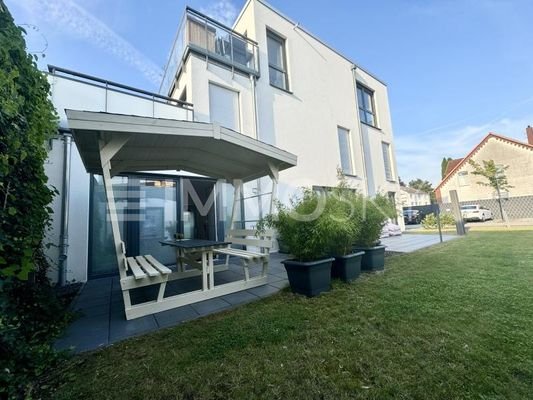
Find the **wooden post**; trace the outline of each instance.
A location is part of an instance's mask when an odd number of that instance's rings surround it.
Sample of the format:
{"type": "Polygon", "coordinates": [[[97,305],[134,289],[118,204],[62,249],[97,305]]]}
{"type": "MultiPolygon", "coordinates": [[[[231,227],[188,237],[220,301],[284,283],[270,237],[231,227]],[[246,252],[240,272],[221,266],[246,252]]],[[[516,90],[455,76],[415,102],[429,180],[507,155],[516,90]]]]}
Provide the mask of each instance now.
{"type": "Polygon", "coordinates": [[[459,199],[458,198],[457,192],[456,190],[452,190],[449,192],[452,205],[452,211],[455,217],[457,234],[460,235],[465,235],[466,231],[465,226],[460,207],[459,199]]]}

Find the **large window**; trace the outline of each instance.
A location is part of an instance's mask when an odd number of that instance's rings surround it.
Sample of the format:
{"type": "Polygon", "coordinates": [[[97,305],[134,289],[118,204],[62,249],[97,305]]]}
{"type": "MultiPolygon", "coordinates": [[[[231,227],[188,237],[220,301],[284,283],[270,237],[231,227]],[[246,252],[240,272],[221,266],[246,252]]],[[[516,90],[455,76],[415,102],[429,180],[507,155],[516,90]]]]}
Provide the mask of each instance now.
{"type": "Polygon", "coordinates": [[[267,30],[267,45],[269,68],[269,74],[270,84],[284,90],[289,90],[286,57],[285,40],[272,32],[267,30]]]}
{"type": "Polygon", "coordinates": [[[364,86],[357,84],[357,92],[359,112],[361,122],[373,126],[377,126],[375,111],[374,102],[374,92],[364,86]]]}
{"type": "Polygon", "coordinates": [[[239,98],[238,92],[223,87],[213,83],[209,83],[209,93],[210,121],[218,123],[222,126],[236,131],[240,131],[240,121],[239,98]]]}
{"type": "Polygon", "coordinates": [[[341,168],[343,173],[349,175],[353,175],[354,173],[351,146],[350,134],[349,130],[345,129],[341,127],[337,127],[340,155],[341,164],[341,168]]]}
{"type": "Polygon", "coordinates": [[[388,143],[382,142],[382,148],[384,164],[385,174],[386,180],[390,181],[394,180],[393,176],[391,159],[390,148],[390,144],[388,143]]]}
{"type": "Polygon", "coordinates": [[[469,181],[468,172],[466,171],[460,171],[458,174],[458,178],[459,186],[467,186],[469,185],[469,181]]]}

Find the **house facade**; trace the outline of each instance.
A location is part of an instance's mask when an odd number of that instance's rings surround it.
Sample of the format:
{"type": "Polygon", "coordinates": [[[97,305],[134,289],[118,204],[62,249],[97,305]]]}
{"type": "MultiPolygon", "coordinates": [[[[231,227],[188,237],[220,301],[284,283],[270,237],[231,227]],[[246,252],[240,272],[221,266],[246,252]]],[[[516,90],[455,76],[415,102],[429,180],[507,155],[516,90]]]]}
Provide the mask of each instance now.
{"type": "MultiPolygon", "coordinates": [[[[339,168],[353,188],[366,195],[387,194],[396,201],[400,213],[399,190],[387,90],[385,84],[260,0],[250,0],[244,6],[233,27],[229,28],[189,8],[185,11],[171,53],[159,95],[56,67],[50,67],[49,76],[52,100],[60,116],[60,135],[50,142],[50,156],[46,166],[49,181],[60,193],[53,203],[54,221],[48,240],[52,245],[48,256],[59,265],[60,274],[51,278],[63,281],[82,281],[118,273],[102,177],[96,173],[87,173],[76,147],[72,143],[65,109],[144,116],[153,118],[212,123],[295,154],[298,158],[296,167],[280,172],[276,197],[287,202],[302,186],[331,187],[337,185],[339,168]]],[[[166,265],[175,263],[175,251],[158,243],[170,238],[177,232],[188,238],[223,239],[233,208],[233,183],[196,174],[194,166],[202,162],[201,156],[187,161],[190,168],[128,173],[127,165],[118,166],[112,180],[121,234],[130,255],[151,254],[166,265]]],[[[236,218],[241,227],[254,227],[258,220],[268,212],[272,190],[269,179],[257,179],[244,185],[236,218]]]]}
{"type": "Polygon", "coordinates": [[[430,195],[427,193],[420,190],[405,186],[401,186],[399,194],[399,200],[403,208],[404,207],[408,207],[429,205],[431,204],[430,195]]]}
{"type": "Polygon", "coordinates": [[[509,218],[533,218],[533,129],[529,126],[526,130],[527,142],[522,142],[496,134],[490,133],[470,152],[464,158],[453,160],[448,164],[446,175],[435,191],[438,202],[446,204],[450,202],[450,190],[456,190],[461,204],[477,204],[487,207],[492,211],[495,218],[501,218],[496,190],[491,187],[481,185],[477,182],[485,182],[484,178],[473,174],[473,168],[469,162],[471,160],[481,165],[483,161],[493,160],[497,166],[508,166],[505,172],[508,181],[512,188],[502,192],[502,205],[509,218]]]}
{"type": "MultiPolygon", "coordinates": [[[[341,169],[351,186],[370,197],[378,193],[388,194],[395,199],[401,211],[401,206],[397,198],[399,190],[387,88],[383,82],[311,34],[262,0],[251,0],[246,2],[232,29],[188,8],[181,22],[166,70],[160,93],[194,103],[196,119],[207,122],[216,122],[298,155],[298,166],[280,174],[280,198],[286,200],[302,186],[333,187],[338,183],[337,169],[341,169]]],[[[262,212],[260,208],[254,211],[246,202],[246,223],[253,224],[262,212]]],[[[245,197],[261,194],[265,186],[258,182],[255,187],[247,187],[245,197]]]]}

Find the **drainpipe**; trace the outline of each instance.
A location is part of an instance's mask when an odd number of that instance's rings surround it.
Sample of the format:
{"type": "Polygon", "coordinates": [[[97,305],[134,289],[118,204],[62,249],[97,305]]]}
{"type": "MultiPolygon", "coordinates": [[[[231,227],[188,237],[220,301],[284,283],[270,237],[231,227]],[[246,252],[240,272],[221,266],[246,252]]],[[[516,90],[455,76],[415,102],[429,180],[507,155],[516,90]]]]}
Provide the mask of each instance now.
{"type": "Polygon", "coordinates": [[[62,133],[64,149],[63,154],[63,180],[61,197],[62,201],[61,206],[60,248],[60,251],[58,263],[58,284],[63,287],[66,283],[66,274],[68,250],[68,233],[69,211],[70,183],[72,137],[69,130],[60,128],[60,132],[62,133]]]}
{"type": "MultiPolygon", "coordinates": [[[[259,140],[258,135],[258,114],[256,92],[256,77],[250,73],[250,78],[252,90],[252,103],[254,114],[253,112],[254,122],[254,131],[255,139],[259,140]]],[[[262,194],[261,182],[261,178],[257,179],[258,209],[258,213],[259,219],[262,219],[263,215],[261,196],[262,194]]]]}
{"type": "Polygon", "coordinates": [[[369,183],[366,164],[366,158],[365,154],[363,137],[362,133],[361,124],[359,116],[359,109],[357,93],[357,84],[356,71],[357,67],[356,65],[352,65],[353,86],[354,90],[356,107],[356,118],[358,123],[362,160],[364,179],[367,191],[366,195],[369,196],[370,194],[369,187],[369,183]]]}

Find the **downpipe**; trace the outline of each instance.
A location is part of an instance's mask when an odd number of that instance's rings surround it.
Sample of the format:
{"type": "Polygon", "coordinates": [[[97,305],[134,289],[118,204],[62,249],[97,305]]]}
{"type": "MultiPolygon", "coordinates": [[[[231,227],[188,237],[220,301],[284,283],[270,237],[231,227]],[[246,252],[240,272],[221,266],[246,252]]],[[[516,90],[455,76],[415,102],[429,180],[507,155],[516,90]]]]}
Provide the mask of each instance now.
{"type": "Polygon", "coordinates": [[[66,283],[66,275],[69,239],[68,235],[69,225],[69,211],[70,189],[71,165],[71,159],[72,137],[69,130],[62,130],[63,146],[63,177],[61,199],[62,199],[61,206],[60,246],[60,249],[58,263],[58,284],[63,287],[66,283]]]}

